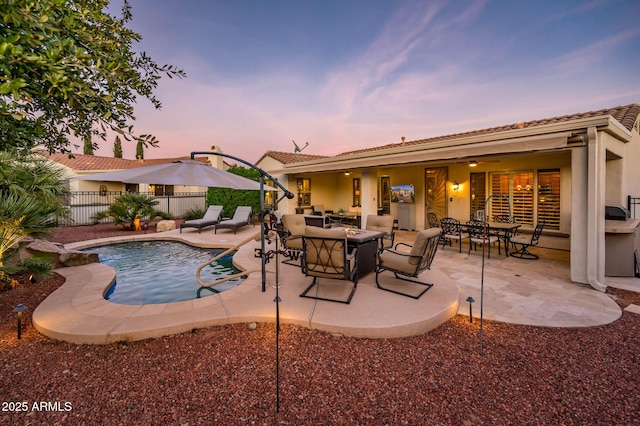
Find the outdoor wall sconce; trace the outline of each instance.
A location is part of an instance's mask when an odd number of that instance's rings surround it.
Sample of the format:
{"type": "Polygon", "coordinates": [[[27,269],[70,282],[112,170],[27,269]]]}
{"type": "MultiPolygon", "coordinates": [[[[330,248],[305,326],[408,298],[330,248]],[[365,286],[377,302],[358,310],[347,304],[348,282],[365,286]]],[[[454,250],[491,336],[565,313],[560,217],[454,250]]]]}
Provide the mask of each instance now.
{"type": "Polygon", "coordinates": [[[471,323],[473,322],[472,311],[472,303],[476,301],[470,296],[465,300],[468,302],[469,302],[469,322],[471,323]]]}
{"type": "Polygon", "coordinates": [[[453,191],[457,192],[459,190],[460,186],[458,182],[457,181],[453,181],[452,186],[453,191]]]}
{"type": "Polygon", "coordinates": [[[13,310],[14,313],[17,313],[17,339],[21,339],[22,319],[22,312],[28,309],[27,308],[26,306],[22,304],[18,304],[13,310]]]}
{"type": "Polygon", "coordinates": [[[469,167],[476,167],[478,163],[474,160],[473,160],[469,162],[469,167]]]}

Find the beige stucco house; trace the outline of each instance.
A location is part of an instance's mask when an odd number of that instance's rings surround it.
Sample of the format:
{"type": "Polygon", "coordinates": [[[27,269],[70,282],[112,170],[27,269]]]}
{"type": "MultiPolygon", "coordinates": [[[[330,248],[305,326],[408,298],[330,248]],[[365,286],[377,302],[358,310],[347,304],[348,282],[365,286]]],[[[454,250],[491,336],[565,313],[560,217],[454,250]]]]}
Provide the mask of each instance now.
{"type": "MultiPolygon", "coordinates": [[[[401,229],[423,229],[429,227],[426,217],[431,211],[440,217],[454,217],[464,222],[480,214],[491,216],[511,212],[525,231],[533,228],[538,221],[545,220],[546,226],[540,245],[570,251],[572,281],[588,284],[599,290],[605,290],[606,234],[620,232],[621,223],[605,221],[605,205],[626,205],[627,196],[640,196],[640,104],[625,106],[526,122],[421,140],[406,141],[325,157],[267,151],[257,165],[271,174],[298,196],[292,200],[284,200],[278,207],[284,212],[308,209],[321,203],[325,209],[351,211],[362,214],[363,226],[368,214],[389,214],[396,218],[401,229]],[[401,191],[409,202],[394,202],[392,190],[401,191]]],[[[638,219],[626,222],[630,234],[637,235],[638,219]]],[[[628,251],[622,254],[634,267],[634,253],[628,251]]]]}
{"type": "MultiPolygon", "coordinates": [[[[204,192],[208,188],[196,186],[181,186],[177,188],[166,188],[162,185],[157,185],[153,182],[146,182],[132,185],[119,182],[110,182],[68,179],[72,177],[85,176],[100,173],[122,170],[168,163],[178,160],[189,160],[189,156],[174,158],[150,159],[125,159],[92,155],[59,153],[47,154],[43,153],[50,161],[63,170],[63,175],[68,183],[70,190],[78,192],[87,191],[102,191],[109,192],[114,191],[123,192],[129,190],[136,192],[146,192],[160,194],[179,192],[204,192]]],[[[222,157],[216,156],[196,157],[195,160],[205,163],[209,163],[213,166],[228,170],[228,165],[222,161],[222,157]]]]}

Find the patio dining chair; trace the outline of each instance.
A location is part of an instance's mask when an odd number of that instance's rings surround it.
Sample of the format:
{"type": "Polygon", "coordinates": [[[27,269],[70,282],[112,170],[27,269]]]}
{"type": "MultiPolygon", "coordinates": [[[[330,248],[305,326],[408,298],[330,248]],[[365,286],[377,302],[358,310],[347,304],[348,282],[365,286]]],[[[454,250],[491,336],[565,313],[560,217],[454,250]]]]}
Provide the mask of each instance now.
{"type": "Polygon", "coordinates": [[[182,229],[190,227],[197,228],[199,233],[201,233],[202,228],[215,225],[215,224],[219,223],[220,217],[223,207],[216,205],[210,205],[204,215],[201,219],[195,219],[186,221],[180,224],[180,233],[182,233],[182,229]]]}
{"type": "MultiPolygon", "coordinates": [[[[492,234],[498,237],[504,243],[505,251],[508,252],[508,244],[510,240],[512,235],[510,230],[505,230],[503,231],[492,231],[492,234]]],[[[510,215],[499,214],[494,216],[493,221],[499,223],[511,224],[515,223],[514,217],[510,215]]]]}
{"type": "Polygon", "coordinates": [[[316,227],[307,227],[305,233],[302,237],[304,250],[302,261],[302,272],[307,276],[314,277],[312,282],[299,296],[319,300],[330,301],[348,304],[350,303],[356,290],[358,279],[356,248],[348,254],[346,234],[343,229],[327,229],[316,227]],[[334,281],[320,286],[320,278],[334,281]],[[315,294],[309,294],[315,286],[315,294]]]}
{"type": "Polygon", "coordinates": [[[235,235],[238,228],[242,227],[247,226],[251,223],[251,218],[252,208],[249,206],[238,206],[235,211],[233,217],[230,219],[220,221],[219,223],[214,225],[214,232],[216,234],[218,229],[233,229],[235,235]]]}
{"type": "Polygon", "coordinates": [[[491,244],[498,242],[498,250],[501,255],[501,239],[497,235],[490,233],[488,224],[483,221],[477,220],[472,220],[467,222],[467,230],[469,234],[469,240],[470,240],[468,253],[470,253],[472,247],[477,250],[477,244],[486,245],[488,249],[488,258],[490,258],[490,254],[491,244]]]}
{"type": "Polygon", "coordinates": [[[514,219],[513,216],[509,215],[495,215],[493,220],[497,223],[514,223],[514,219]]]}
{"type": "Polygon", "coordinates": [[[429,225],[430,228],[439,228],[441,227],[439,218],[438,217],[435,213],[431,212],[430,212],[428,213],[427,214],[427,221],[429,225]]]}
{"type": "Polygon", "coordinates": [[[528,251],[529,247],[538,245],[538,242],[545,225],[545,221],[541,221],[536,224],[534,231],[530,236],[522,234],[511,237],[510,241],[516,251],[510,253],[511,256],[523,259],[538,259],[538,256],[528,251]]]}
{"type": "Polygon", "coordinates": [[[452,241],[458,241],[459,247],[459,251],[461,254],[462,241],[469,238],[468,234],[462,230],[462,226],[459,220],[450,217],[446,217],[440,220],[440,227],[442,231],[442,248],[444,249],[445,245],[449,245],[452,246],[452,241]]]}
{"type": "Polygon", "coordinates": [[[427,269],[429,269],[434,259],[442,232],[441,228],[430,228],[428,229],[419,231],[413,244],[397,243],[394,249],[386,249],[378,254],[378,267],[376,271],[376,284],[378,288],[387,291],[416,299],[420,298],[423,294],[431,288],[433,284],[421,282],[417,280],[418,276],[427,269]],[[379,276],[386,271],[393,272],[396,279],[426,287],[418,292],[402,291],[396,286],[393,288],[381,286],[379,276]],[[402,248],[405,250],[398,250],[402,248]]]}

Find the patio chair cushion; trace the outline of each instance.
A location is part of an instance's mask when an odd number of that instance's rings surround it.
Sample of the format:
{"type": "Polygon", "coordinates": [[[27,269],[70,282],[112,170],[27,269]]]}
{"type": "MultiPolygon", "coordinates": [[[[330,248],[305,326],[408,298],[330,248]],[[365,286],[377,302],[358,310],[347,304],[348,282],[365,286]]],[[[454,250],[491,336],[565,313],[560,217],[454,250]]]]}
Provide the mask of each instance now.
{"type": "Polygon", "coordinates": [[[343,273],[345,265],[342,253],[346,244],[346,235],[344,230],[335,228],[333,229],[328,229],[311,226],[307,226],[305,232],[305,237],[314,238],[328,238],[341,239],[345,240],[343,244],[329,244],[326,251],[313,249],[307,250],[306,257],[306,261],[308,265],[318,264],[325,265],[330,264],[332,267],[326,268],[325,273],[318,274],[321,276],[331,277],[337,273],[343,273]],[[333,260],[329,263],[329,258],[333,260]]]}
{"type": "Polygon", "coordinates": [[[390,235],[393,231],[394,217],[389,215],[385,216],[372,215],[368,215],[367,218],[366,229],[380,232],[384,232],[390,235]]]}
{"type": "Polygon", "coordinates": [[[191,227],[198,228],[200,233],[201,229],[218,223],[222,212],[223,207],[218,205],[210,205],[207,209],[204,215],[201,219],[196,219],[184,221],[180,226],[180,232],[182,232],[182,228],[186,228],[191,227]]]}
{"type": "Polygon", "coordinates": [[[388,269],[402,272],[408,275],[412,275],[415,271],[417,262],[413,262],[415,260],[419,261],[419,258],[408,257],[406,254],[401,254],[393,251],[385,250],[379,255],[379,259],[380,263],[384,265],[388,269]]]}
{"type": "Polygon", "coordinates": [[[441,233],[441,228],[430,228],[418,232],[416,239],[410,252],[411,257],[408,262],[413,265],[417,265],[420,261],[425,249],[425,247],[429,239],[441,233]]]}
{"type": "Polygon", "coordinates": [[[306,224],[304,215],[300,214],[284,214],[282,217],[282,222],[285,228],[290,232],[291,236],[302,236],[305,232],[306,224]]]}

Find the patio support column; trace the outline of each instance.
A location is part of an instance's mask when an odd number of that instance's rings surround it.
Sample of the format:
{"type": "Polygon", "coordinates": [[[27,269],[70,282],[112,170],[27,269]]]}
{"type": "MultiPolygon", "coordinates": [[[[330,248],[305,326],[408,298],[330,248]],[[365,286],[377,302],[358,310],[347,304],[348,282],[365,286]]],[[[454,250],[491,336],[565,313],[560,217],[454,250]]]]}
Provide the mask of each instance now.
{"type": "Polygon", "coordinates": [[[596,128],[590,127],[587,131],[587,147],[572,150],[572,180],[571,255],[571,281],[587,284],[600,291],[605,291],[604,278],[605,253],[604,246],[604,211],[606,167],[606,155],[604,147],[598,137],[596,128]]]}
{"type": "Polygon", "coordinates": [[[587,275],[587,201],[588,149],[585,145],[584,147],[574,148],[571,152],[571,229],[570,252],[570,262],[571,280],[574,282],[588,284],[587,275]]]}
{"type": "Polygon", "coordinates": [[[372,178],[370,168],[363,168],[361,171],[361,227],[365,229],[367,215],[377,213],[377,203],[376,199],[377,189],[375,178],[372,178]]]}
{"type": "Polygon", "coordinates": [[[587,274],[588,282],[595,290],[606,291],[605,278],[605,214],[606,162],[606,151],[603,142],[599,139],[596,127],[588,127],[587,132],[588,162],[588,176],[587,237],[587,274]]]}

